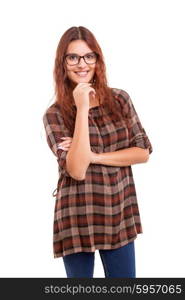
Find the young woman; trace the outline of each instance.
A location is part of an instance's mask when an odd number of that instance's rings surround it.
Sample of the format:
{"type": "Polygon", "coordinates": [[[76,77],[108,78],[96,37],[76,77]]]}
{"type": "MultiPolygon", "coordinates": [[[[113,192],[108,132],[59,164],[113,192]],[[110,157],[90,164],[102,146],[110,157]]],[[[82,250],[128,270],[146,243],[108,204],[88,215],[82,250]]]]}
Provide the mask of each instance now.
{"type": "Polygon", "coordinates": [[[124,89],[112,88],[107,85],[106,70],[102,52],[98,43],[94,36],[86,27],[70,27],[62,36],[57,47],[54,70],[55,90],[56,99],[54,104],[47,108],[43,116],[43,120],[48,144],[58,161],[59,177],[55,195],[56,199],[54,218],[54,231],[53,240],[54,258],[63,257],[67,278],[78,277],[93,277],[95,250],[98,248],[106,277],[136,277],[134,241],[139,233],[142,233],[142,228],[137,200],[136,192],[131,165],[147,162],[152,151],[152,146],[146,133],[142,126],[129,94],[124,89]]]}

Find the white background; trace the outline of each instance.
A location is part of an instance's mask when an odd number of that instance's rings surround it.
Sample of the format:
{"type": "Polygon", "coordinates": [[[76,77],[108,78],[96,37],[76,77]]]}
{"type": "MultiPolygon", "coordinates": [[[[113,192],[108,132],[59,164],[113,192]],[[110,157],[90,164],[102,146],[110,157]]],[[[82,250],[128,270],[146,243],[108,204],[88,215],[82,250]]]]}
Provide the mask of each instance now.
{"type": "MultiPolygon", "coordinates": [[[[0,277],[66,277],[62,258],[53,259],[52,239],[54,203],[55,199],[52,194],[58,180],[58,169],[56,159],[47,145],[42,122],[42,117],[45,110],[53,101],[54,88],[52,75],[56,48],[63,33],[72,26],[85,26],[94,33],[104,53],[109,86],[126,90],[130,94],[136,110],[153,146],[153,151],[147,163],[132,166],[144,232],[135,239],[137,277],[184,277],[185,273],[184,255],[185,251],[184,234],[185,222],[184,165],[184,129],[184,108],[185,94],[184,87],[185,65],[185,49],[184,40],[185,16],[184,1],[147,0],[85,1],[80,0],[60,1],[8,1],[1,1],[0,14],[0,36],[1,42],[0,51],[1,125],[1,154],[0,169],[1,173],[0,242],[0,277]]],[[[103,267],[97,249],[95,257],[94,277],[104,277],[103,267]]]]}

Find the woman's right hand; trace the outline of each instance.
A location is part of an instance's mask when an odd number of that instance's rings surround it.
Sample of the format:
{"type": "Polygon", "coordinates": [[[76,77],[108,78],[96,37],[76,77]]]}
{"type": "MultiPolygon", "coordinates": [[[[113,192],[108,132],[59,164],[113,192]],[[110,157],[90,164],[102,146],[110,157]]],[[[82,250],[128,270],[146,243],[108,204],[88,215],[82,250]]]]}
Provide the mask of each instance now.
{"type": "Polygon", "coordinates": [[[88,108],[89,110],[89,93],[93,93],[95,97],[96,92],[94,88],[91,87],[91,83],[79,83],[75,88],[73,91],[73,95],[76,107],[80,109],[84,108],[88,108]]]}

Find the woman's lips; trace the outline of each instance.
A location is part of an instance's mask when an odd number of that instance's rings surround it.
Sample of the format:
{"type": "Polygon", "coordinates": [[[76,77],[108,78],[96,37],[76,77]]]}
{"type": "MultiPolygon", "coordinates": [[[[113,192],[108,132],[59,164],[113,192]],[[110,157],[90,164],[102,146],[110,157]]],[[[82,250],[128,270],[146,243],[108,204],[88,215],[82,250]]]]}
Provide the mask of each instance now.
{"type": "Polygon", "coordinates": [[[80,72],[76,72],[74,73],[78,75],[76,76],[83,77],[87,76],[87,75],[89,71],[78,71],[80,72]]]}

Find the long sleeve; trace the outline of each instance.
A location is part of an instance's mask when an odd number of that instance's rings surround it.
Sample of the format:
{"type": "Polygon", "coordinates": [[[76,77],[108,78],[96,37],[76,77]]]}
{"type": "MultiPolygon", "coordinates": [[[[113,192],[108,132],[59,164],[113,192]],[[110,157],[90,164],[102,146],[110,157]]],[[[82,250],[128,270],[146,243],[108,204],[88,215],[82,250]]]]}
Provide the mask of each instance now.
{"type": "Polygon", "coordinates": [[[68,130],[65,126],[61,115],[57,110],[57,109],[53,107],[49,107],[46,111],[43,116],[43,121],[45,129],[47,142],[51,150],[56,157],[57,159],[61,175],[64,176],[70,176],[66,168],[66,159],[67,151],[58,148],[58,144],[62,142],[62,137],[70,136],[70,134],[68,130]]]}
{"type": "Polygon", "coordinates": [[[149,148],[149,154],[151,154],[153,150],[153,148],[144,128],[143,127],[136,111],[132,101],[128,93],[121,89],[120,94],[120,100],[122,108],[122,111],[127,124],[128,131],[129,137],[129,147],[139,147],[145,149],[149,148]]]}

